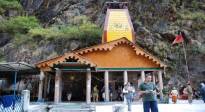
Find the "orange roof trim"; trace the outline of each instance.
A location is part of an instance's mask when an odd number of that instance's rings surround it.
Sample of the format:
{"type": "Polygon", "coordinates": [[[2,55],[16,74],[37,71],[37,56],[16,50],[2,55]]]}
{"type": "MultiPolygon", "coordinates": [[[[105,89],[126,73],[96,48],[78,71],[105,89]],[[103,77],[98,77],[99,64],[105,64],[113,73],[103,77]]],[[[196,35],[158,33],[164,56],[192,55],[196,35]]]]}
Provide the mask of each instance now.
{"type": "Polygon", "coordinates": [[[65,53],[65,54],[51,59],[37,63],[36,66],[39,68],[49,67],[53,67],[55,65],[53,64],[58,64],[64,62],[66,62],[67,59],[73,59],[77,60],[77,62],[81,63],[79,64],[91,65],[89,66],[94,67],[97,65],[93,63],[87,59],[86,59],[83,57],[74,53],[65,53]]]}

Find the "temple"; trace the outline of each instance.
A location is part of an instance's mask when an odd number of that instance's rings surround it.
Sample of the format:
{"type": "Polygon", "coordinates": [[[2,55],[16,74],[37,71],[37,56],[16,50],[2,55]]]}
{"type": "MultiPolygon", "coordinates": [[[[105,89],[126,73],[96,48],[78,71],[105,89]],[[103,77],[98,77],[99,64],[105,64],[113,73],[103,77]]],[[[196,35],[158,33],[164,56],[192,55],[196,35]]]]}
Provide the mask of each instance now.
{"type": "Polygon", "coordinates": [[[102,43],[97,45],[85,48],[78,50],[71,51],[62,55],[46,60],[37,63],[36,66],[41,70],[40,77],[38,99],[41,100],[42,98],[52,100],[56,103],[67,101],[67,94],[72,93],[71,101],[85,101],[89,104],[92,100],[92,93],[93,87],[97,85],[99,92],[100,100],[102,99],[101,90],[104,91],[106,101],[112,101],[118,98],[110,97],[109,93],[111,87],[113,94],[116,93],[117,89],[121,87],[128,82],[132,82],[136,90],[139,85],[145,78],[145,74],[150,73],[152,74],[153,80],[154,83],[158,82],[161,97],[162,96],[163,82],[162,76],[164,75],[164,69],[166,65],[156,57],[151,54],[139,46],[135,44],[135,35],[127,7],[127,3],[108,2],[106,5],[106,17],[104,25],[104,29],[102,39],[102,43]]]}

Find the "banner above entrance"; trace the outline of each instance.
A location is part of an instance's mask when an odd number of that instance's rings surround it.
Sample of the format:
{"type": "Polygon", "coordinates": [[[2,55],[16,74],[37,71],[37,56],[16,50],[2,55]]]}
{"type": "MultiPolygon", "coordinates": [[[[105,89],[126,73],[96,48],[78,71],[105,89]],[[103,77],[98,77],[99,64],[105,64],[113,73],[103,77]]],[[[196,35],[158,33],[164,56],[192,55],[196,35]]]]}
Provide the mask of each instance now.
{"type": "Polygon", "coordinates": [[[103,43],[108,42],[119,39],[123,37],[124,37],[131,41],[132,42],[134,42],[134,37],[135,39],[134,32],[133,25],[132,25],[128,10],[129,9],[107,9],[106,20],[105,19],[104,30],[103,37],[102,39],[103,43]]]}

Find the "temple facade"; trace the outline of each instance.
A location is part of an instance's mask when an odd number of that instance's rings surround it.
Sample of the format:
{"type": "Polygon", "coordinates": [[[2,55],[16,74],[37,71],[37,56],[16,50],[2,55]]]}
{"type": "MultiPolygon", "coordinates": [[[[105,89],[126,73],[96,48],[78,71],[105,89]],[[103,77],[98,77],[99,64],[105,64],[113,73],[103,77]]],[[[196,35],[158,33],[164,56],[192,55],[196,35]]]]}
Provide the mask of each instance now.
{"type": "Polygon", "coordinates": [[[71,101],[85,101],[90,104],[92,97],[93,86],[97,86],[99,93],[100,98],[102,98],[102,91],[104,92],[106,101],[118,100],[116,98],[110,97],[110,90],[114,94],[121,87],[128,82],[132,82],[136,90],[139,85],[139,83],[143,82],[145,78],[145,74],[149,73],[152,74],[154,84],[157,82],[162,97],[163,81],[164,70],[167,66],[157,58],[139,46],[135,44],[135,35],[134,31],[128,11],[126,3],[121,3],[121,5],[118,3],[107,3],[107,9],[103,35],[102,38],[102,43],[97,45],[85,48],[79,50],[75,50],[53,58],[39,62],[35,65],[41,70],[40,78],[38,98],[40,100],[44,98],[48,97],[56,103],[67,100],[67,94],[72,93],[71,101]]]}

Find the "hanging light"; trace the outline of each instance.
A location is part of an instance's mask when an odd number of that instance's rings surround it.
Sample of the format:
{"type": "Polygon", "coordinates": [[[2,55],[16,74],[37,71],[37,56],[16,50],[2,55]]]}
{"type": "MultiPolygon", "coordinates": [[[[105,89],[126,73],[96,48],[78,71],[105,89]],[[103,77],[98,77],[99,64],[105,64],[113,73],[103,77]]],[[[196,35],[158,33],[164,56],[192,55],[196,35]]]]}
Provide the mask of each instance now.
{"type": "Polygon", "coordinates": [[[70,81],[71,79],[73,81],[75,78],[72,74],[70,77],[70,81]]]}

